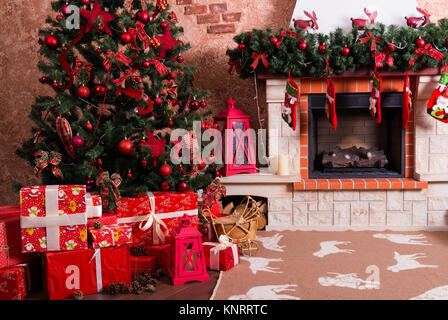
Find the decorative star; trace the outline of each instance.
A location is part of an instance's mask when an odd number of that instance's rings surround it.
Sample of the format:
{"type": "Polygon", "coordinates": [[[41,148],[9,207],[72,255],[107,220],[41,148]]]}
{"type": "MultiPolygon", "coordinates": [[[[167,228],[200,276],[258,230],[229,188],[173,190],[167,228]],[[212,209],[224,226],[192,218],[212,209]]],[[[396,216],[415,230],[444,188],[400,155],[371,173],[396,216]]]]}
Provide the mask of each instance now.
{"type": "Polygon", "coordinates": [[[155,162],[156,162],[158,158],[163,152],[166,144],[166,140],[164,139],[159,139],[152,134],[153,133],[146,129],[147,133],[147,138],[146,140],[141,142],[139,146],[149,146],[151,149],[151,154],[155,162]]]}
{"type": "Polygon", "coordinates": [[[159,55],[159,59],[161,59],[165,58],[166,54],[166,52],[170,50],[175,46],[180,44],[183,42],[174,39],[172,38],[169,25],[164,30],[164,34],[160,36],[156,36],[156,39],[160,42],[161,46],[161,50],[159,55]]]}
{"type": "Polygon", "coordinates": [[[112,35],[112,33],[109,24],[110,23],[115,19],[115,15],[113,14],[108,13],[104,12],[102,8],[100,6],[97,0],[95,0],[93,10],[90,11],[86,10],[80,10],[80,12],[81,16],[87,20],[87,25],[85,29],[85,33],[87,33],[91,31],[94,26],[96,22],[98,17],[100,17],[101,22],[104,27],[104,30],[107,34],[112,35]]]}

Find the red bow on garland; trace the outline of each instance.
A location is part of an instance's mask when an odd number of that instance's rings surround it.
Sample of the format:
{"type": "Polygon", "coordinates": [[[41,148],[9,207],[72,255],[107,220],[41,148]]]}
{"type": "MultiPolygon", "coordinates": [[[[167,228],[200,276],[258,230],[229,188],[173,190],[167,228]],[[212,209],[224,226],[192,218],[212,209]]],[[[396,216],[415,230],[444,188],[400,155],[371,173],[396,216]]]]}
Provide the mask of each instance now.
{"type": "Polygon", "coordinates": [[[117,187],[121,184],[122,180],[121,176],[117,172],[109,176],[109,172],[105,171],[105,172],[100,173],[99,177],[97,178],[96,183],[100,190],[101,197],[103,201],[103,205],[107,208],[109,203],[109,197],[111,196],[113,201],[116,205],[120,205],[120,194],[117,187]]]}
{"type": "Polygon", "coordinates": [[[156,69],[159,73],[159,74],[163,75],[167,73],[168,72],[168,68],[161,62],[157,59],[152,59],[148,61],[150,64],[155,65],[156,69]]]}
{"type": "Polygon", "coordinates": [[[416,63],[415,62],[421,55],[426,54],[435,59],[439,62],[444,58],[444,55],[435,49],[434,49],[430,43],[423,47],[424,48],[419,48],[413,53],[412,58],[409,62],[409,65],[412,66],[416,63]]]}
{"type": "Polygon", "coordinates": [[[131,58],[126,57],[124,53],[122,51],[118,51],[117,54],[110,50],[109,49],[106,53],[106,57],[103,63],[104,68],[108,71],[110,71],[112,64],[111,58],[114,57],[116,63],[121,62],[127,66],[129,66],[133,59],[131,58]]]}
{"type": "Polygon", "coordinates": [[[276,45],[277,49],[280,46],[283,41],[286,35],[287,36],[296,37],[298,39],[302,41],[304,41],[304,39],[298,34],[290,30],[284,30],[280,32],[281,36],[281,37],[278,41],[276,45]]]}
{"type": "Polygon", "coordinates": [[[132,49],[139,51],[142,49],[137,46],[137,45],[136,41],[137,35],[142,42],[143,42],[145,50],[150,47],[151,43],[151,39],[146,33],[144,29],[144,24],[137,20],[136,24],[136,28],[129,28],[128,31],[131,35],[132,38],[130,43],[132,49]]]}
{"type": "Polygon", "coordinates": [[[63,180],[63,176],[62,172],[58,167],[58,166],[61,162],[62,158],[61,154],[54,151],[51,151],[49,155],[48,152],[44,151],[39,151],[34,154],[35,158],[35,162],[36,166],[34,168],[34,172],[36,176],[44,169],[49,165],[52,165],[52,172],[58,179],[63,180]]]}
{"type": "Polygon", "coordinates": [[[378,37],[374,37],[373,39],[373,35],[372,32],[368,31],[367,33],[366,31],[366,37],[362,38],[359,39],[360,43],[365,43],[372,39],[371,50],[372,51],[376,51],[376,44],[380,42],[382,40],[378,37]]]}
{"type": "Polygon", "coordinates": [[[394,58],[389,55],[389,51],[385,50],[383,52],[379,53],[373,53],[374,57],[376,68],[379,68],[383,67],[383,61],[385,61],[388,65],[392,67],[394,64],[394,58]]]}
{"type": "Polygon", "coordinates": [[[267,60],[268,55],[266,52],[261,54],[255,53],[255,51],[252,55],[252,57],[254,60],[254,61],[251,65],[251,66],[254,70],[257,68],[260,58],[262,61],[263,65],[267,68],[270,64],[267,60]]]}

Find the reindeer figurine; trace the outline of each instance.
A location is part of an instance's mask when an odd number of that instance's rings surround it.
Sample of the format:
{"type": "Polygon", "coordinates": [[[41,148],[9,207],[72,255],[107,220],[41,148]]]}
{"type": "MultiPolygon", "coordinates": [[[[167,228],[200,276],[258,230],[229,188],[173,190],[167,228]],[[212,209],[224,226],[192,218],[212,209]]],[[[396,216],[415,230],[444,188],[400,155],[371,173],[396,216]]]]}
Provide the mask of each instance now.
{"type": "Polygon", "coordinates": [[[377,11],[375,11],[372,13],[367,10],[367,8],[364,8],[364,11],[368,18],[369,19],[358,19],[350,18],[350,19],[352,22],[352,27],[358,27],[358,30],[364,30],[365,26],[368,24],[373,24],[375,23],[375,19],[377,16],[377,11]]]}
{"type": "Polygon", "coordinates": [[[304,30],[308,32],[312,30],[318,30],[317,17],[317,16],[314,10],[311,15],[308,11],[304,11],[304,14],[312,20],[297,20],[293,19],[294,25],[297,28],[299,28],[304,30]]]}
{"type": "Polygon", "coordinates": [[[423,17],[405,17],[408,26],[414,28],[419,28],[428,23],[431,23],[430,19],[430,15],[426,10],[416,7],[417,11],[423,14],[423,17]]]}

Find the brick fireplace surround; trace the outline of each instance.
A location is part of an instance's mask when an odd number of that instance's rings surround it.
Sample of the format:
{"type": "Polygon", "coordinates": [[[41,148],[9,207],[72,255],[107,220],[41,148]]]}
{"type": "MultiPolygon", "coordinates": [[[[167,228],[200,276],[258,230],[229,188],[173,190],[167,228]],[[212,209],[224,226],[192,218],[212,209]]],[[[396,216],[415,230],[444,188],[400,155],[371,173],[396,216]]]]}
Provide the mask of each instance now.
{"type": "MultiPolygon", "coordinates": [[[[326,81],[306,78],[295,79],[300,88],[300,98],[297,109],[297,128],[294,132],[281,118],[281,108],[283,103],[286,78],[266,75],[259,78],[266,81],[269,131],[268,144],[269,156],[274,157],[279,154],[289,154],[294,164],[291,176],[281,177],[270,174],[240,175],[222,178],[228,189],[228,195],[245,195],[249,189],[251,195],[265,197],[268,201],[268,228],[318,229],[325,230],[350,229],[446,229],[448,224],[448,125],[432,119],[426,112],[426,104],[439,78],[437,70],[411,75],[411,84],[414,95],[414,106],[405,135],[405,178],[329,179],[310,179],[308,169],[308,94],[326,94],[326,81]]],[[[334,79],[337,93],[370,93],[371,82],[367,73],[339,76],[334,79]]],[[[383,92],[403,92],[404,75],[389,73],[383,75],[383,92]]]]}

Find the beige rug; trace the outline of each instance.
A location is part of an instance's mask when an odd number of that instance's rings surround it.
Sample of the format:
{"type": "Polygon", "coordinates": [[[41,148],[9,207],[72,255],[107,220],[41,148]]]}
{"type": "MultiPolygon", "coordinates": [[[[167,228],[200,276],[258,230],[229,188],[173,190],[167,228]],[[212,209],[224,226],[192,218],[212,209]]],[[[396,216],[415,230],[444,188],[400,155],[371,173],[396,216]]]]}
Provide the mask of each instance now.
{"type": "Polygon", "coordinates": [[[221,274],[211,300],[217,300],[297,300],[374,299],[378,300],[437,299],[448,299],[448,232],[347,231],[341,232],[297,231],[269,231],[258,233],[257,240],[261,249],[256,257],[241,257],[241,263],[234,268],[221,274]]]}

